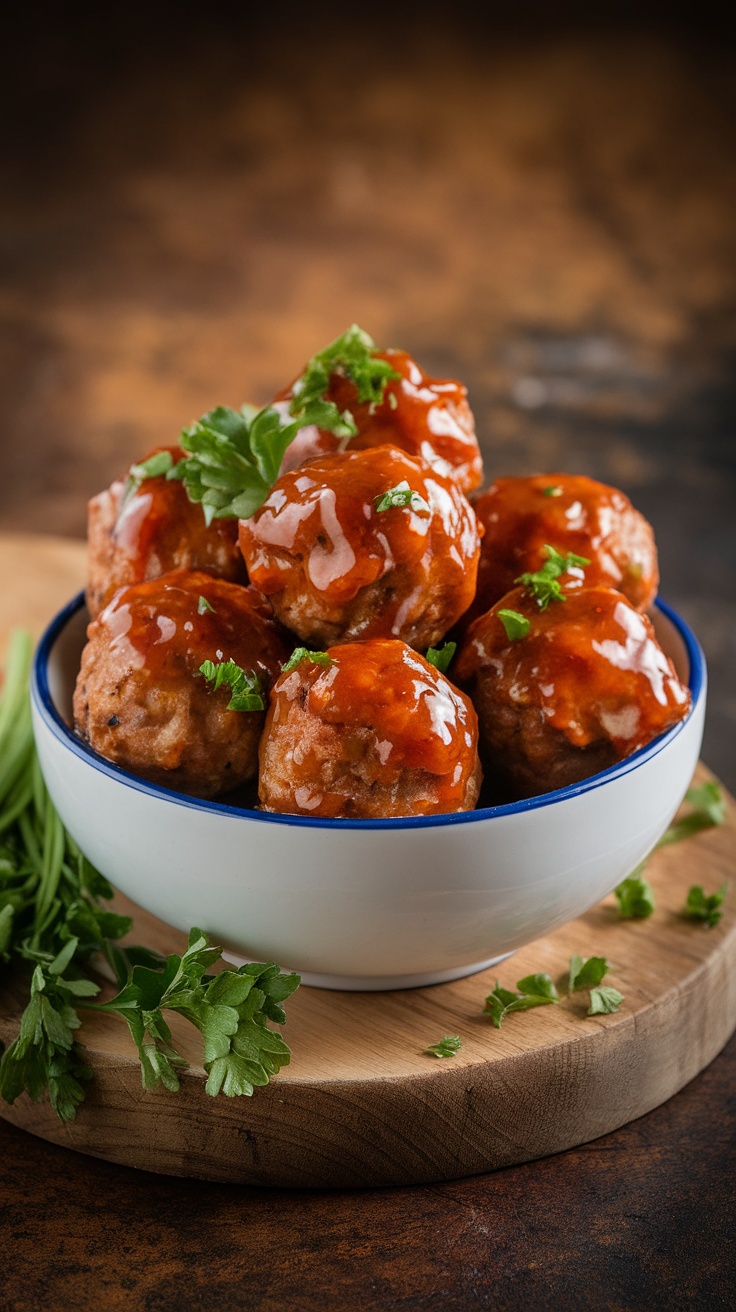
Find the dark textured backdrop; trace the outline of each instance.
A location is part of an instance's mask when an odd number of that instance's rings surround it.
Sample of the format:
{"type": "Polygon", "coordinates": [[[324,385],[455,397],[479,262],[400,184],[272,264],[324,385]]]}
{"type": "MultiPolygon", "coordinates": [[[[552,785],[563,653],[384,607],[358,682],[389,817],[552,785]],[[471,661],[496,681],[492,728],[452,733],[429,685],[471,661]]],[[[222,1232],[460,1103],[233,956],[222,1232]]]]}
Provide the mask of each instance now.
{"type": "Polygon", "coordinates": [[[241,7],[108,10],[90,20],[31,3],[3,48],[2,289],[0,528],[83,534],[86,496],[214,402],[266,401],[315,348],[356,318],[381,342],[404,345],[431,369],[467,381],[490,473],[568,469],[620,484],[654,523],[662,556],[663,592],[694,623],[707,649],[714,679],[705,759],[736,785],[736,693],[729,679],[736,655],[734,386],[730,367],[736,345],[736,256],[733,63],[715,22],[685,25],[669,8],[649,6],[634,24],[620,7],[597,7],[594,26],[577,5],[554,10],[523,2],[504,25],[473,21],[459,7],[372,6],[347,19],[337,8],[275,5],[256,19],[241,7]]]}

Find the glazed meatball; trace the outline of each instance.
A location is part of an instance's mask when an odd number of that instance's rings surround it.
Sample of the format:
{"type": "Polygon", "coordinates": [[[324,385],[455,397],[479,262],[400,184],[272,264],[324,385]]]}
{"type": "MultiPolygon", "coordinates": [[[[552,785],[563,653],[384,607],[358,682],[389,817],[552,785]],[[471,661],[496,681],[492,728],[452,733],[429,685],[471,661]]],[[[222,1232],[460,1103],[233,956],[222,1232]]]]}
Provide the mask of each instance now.
{"type": "Polygon", "coordinates": [[[306,641],[319,647],[371,637],[397,637],[420,649],[435,643],[469,605],[474,593],[480,540],[473,510],[455,483],[393,447],[378,447],[318,458],[298,470],[280,476],[260,510],[240,524],[240,544],[252,583],[268,596],[280,621],[306,641]],[[414,504],[376,508],[385,494],[403,487],[414,504]]]}
{"type": "MultiPolygon", "coordinates": [[[[655,598],[659,579],[656,548],[652,528],[621,491],[584,476],[554,474],[529,477],[500,478],[474,501],[476,513],[485,530],[479,567],[477,597],[467,620],[480,615],[509,591],[523,572],[537,570],[543,562],[545,544],[550,544],[563,554],[570,552],[591,560],[585,571],[585,586],[608,586],[622,592],[638,610],[646,610],[655,598]]],[[[582,575],[568,579],[568,587],[582,586],[582,575]]]]}
{"type": "Polygon", "coordinates": [[[481,732],[481,751],[491,787],[503,798],[521,798],[548,792],[588,777],[616,763],[683,719],[690,708],[690,695],[657,642],[652,625],[619,591],[599,587],[569,592],[564,603],[553,602],[543,611],[525,589],[515,589],[471,625],[456,659],[454,675],[471,696],[478,713],[481,732]]]}
{"type": "MultiPolygon", "coordinates": [[[[404,351],[389,349],[374,352],[376,358],[386,361],[399,376],[387,384],[381,404],[358,402],[355,384],[341,372],[333,372],[325,399],[334,402],[340,411],[349,410],[356,424],[359,433],[349,441],[349,449],[354,450],[389,444],[421,458],[436,471],[455,480],[463,491],[468,492],[480,486],[483,476],[482,459],[475,431],[474,419],[467,401],[467,388],[457,380],[434,380],[404,351]]],[[[306,459],[340,450],[345,444],[329,431],[309,426],[300,430],[286,452],[282,472],[299,467],[306,459]]],[[[275,403],[286,414],[294,394],[292,386],[279,393],[275,403]]]]}
{"type": "MultiPolygon", "coordinates": [[[[143,582],[176,569],[203,570],[234,582],[246,582],[247,578],[237,541],[237,524],[234,520],[216,519],[207,527],[201,505],[191,503],[181,482],[160,476],[147,479],[126,496],[126,480],[116,480],[110,488],[91,499],[88,506],[88,572],[87,603],[91,616],[97,615],[120,586],[143,582]]],[[[175,463],[184,456],[180,448],[157,448],[152,454],[165,450],[169,451],[175,463]]]]}
{"type": "Polygon", "coordinates": [[[287,669],[275,683],[261,745],[259,794],[264,810],[313,816],[377,818],[439,814],[473,809],[478,796],[482,777],[477,750],[477,719],[471,703],[431,664],[398,640],[372,640],[332,648],[320,654],[322,664],[305,655],[294,669],[287,669]]]}
{"type": "Polygon", "coordinates": [[[205,660],[218,664],[229,661],[259,677],[264,708],[268,691],[289,653],[266,601],[251,587],[242,587],[200,572],[179,571],[119,590],[111,602],[89,626],[74,698],[74,716],[77,733],[104,757],[150,781],[184,793],[209,798],[240,785],[257,773],[258,744],[266,712],[227,709],[231,690],[223,685],[215,691],[199,671],[205,660]]]}

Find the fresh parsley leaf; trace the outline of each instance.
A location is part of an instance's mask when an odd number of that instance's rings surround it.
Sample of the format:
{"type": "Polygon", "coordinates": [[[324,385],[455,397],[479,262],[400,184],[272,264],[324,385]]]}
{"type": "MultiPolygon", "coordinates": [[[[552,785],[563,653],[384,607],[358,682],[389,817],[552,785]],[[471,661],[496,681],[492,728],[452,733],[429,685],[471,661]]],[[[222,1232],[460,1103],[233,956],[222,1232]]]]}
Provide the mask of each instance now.
{"type": "Polygon", "coordinates": [[[720,921],[722,917],[721,908],[728,891],[728,885],[726,881],[718,890],[711,894],[706,894],[702,886],[697,885],[690,887],[682,914],[687,918],[704,923],[710,928],[715,927],[720,921]]]}
{"type": "Polygon", "coordinates": [[[511,641],[516,641],[524,638],[528,633],[531,626],[531,622],[528,618],[513,610],[509,609],[502,609],[497,612],[498,617],[501,621],[505,630],[507,638],[511,641]]]}
{"type": "Polygon", "coordinates": [[[120,509],[124,508],[133,495],[139,490],[143,482],[151,478],[163,476],[170,476],[170,471],[176,467],[171,451],[163,450],[153,454],[147,460],[131,465],[128,471],[124,486],[120,509]]]}
{"type": "Polygon", "coordinates": [[[585,990],[599,985],[603,978],[611,968],[605,957],[591,957],[584,961],[580,956],[574,955],[570,958],[569,981],[568,987],[570,992],[585,990]]]}
{"type": "Polygon", "coordinates": [[[201,594],[198,599],[197,611],[200,616],[208,612],[215,613],[215,609],[207,599],[201,594]]]}
{"type": "Polygon", "coordinates": [[[550,497],[555,498],[563,495],[563,488],[558,485],[551,485],[546,487],[542,490],[542,494],[546,497],[550,497]]]}
{"type": "Polygon", "coordinates": [[[619,915],[623,918],[647,918],[652,914],[655,908],[655,899],[653,890],[650,884],[643,876],[641,872],[644,867],[643,863],[615,889],[615,894],[618,904],[619,915]]]}
{"type": "Polygon", "coordinates": [[[432,1055],[439,1058],[448,1058],[457,1054],[462,1045],[462,1041],[459,1035],[445,1035],[435,1044],[429,1046],[424,1050],[428,1055],[432,1055]]]}
{"type": "Polygon", "coordinates": [[[590,560],[570,552],[563,555],[547,543],[544,548],[547,556],[546,561],[538,571],[524,573],[515,579],[516,583],[522,585],[536,601],[540,610],[545,611],[551,601],[562,601],[567,600],[558,579],[573,568],[584,568],[590,564],[590,560]]]}
{"type": "Polygon", "coordinates": [[[513,1012],[522,1011],[557,1002],[558,995],[550,976],[544,972],[525,977],[517,982],[517,992],[504,989],[497,980],[495,990],[485,999],[484,1012],[489,1014],[495,1028],[500,1028],[505,1017],[513,1012]]]}
{"type": "Polygon", "coordinates": [[[226,709],[242,712],[261,711],[265,708],[259,677],[252,671],[246,672],[232,660],[217,662],[207,660],[200,666],[199,673],[208,682],[213,683],[212,691],[216,691],[224,684],[230,688],[232,693],[226,709]]]}
{"type": "Polygon", "coordinates": [[[722,790],[715,781],[708,781],[703,784],[689,789],[684,800],[693,808],[691,812],[673,823],[667,830],[658,843],[658,848],[687,838],[703,830],[724,824],[727,817],[727,802],[722,790]]]}
{"type": "MultiPolygon", "coordinates": [[[[352,381],[356,388],[359,402],[378,406],[383,400],[387,384],[401,377],[387,361],[376,357],[376,345],[372,338],[354,323],[349,329],[312,357],[304,372],[294,385],[294,396],[290,408],[291,414],[303,424],[309,422],[305,417],[312,406],[323,401],[333,374],[340,374],[352,381]]],[[[356,436],[357,429],[350,411],[344,411],[340,418],[346,430],[345,436],[356,436]]],[[[389,397],[396,403],[392,392],[389,397]]]]}
{"type": "Polygon", "coordinates": [[[446,673],[451,663],[457,648],[457,643],[450,641],[443,644],[442,648],[438,648],[431,647],[426,651],[425,659],[442,673],[446,673]]]}
{"type": "Polygon", "coordinates": [[[383,512],[391,508],[406,508],[430,514],[430,508],[426,500],[418,493],[410,488],[406,479],[384,493],[374,498],[374,506],[377,512],[383,512]]]}
{"type": "Polygon", "coordinates": [[[625,997],[616,989],[611,986],[603,986],[590,988],[590,1004],[586,1015],[592,1016],[598,1014],[609,1014],[617,1012],[625,997]]]}
{"type": "Polygon", "coordinates": [[[328,667],[332,665],[332,660],[327,651],[312,651],[302,646],[295,648],[289,659],[281,668],[281,673],[287,673],[293,670],[300,664],[302,660],[307,659],[323,666],[328,667]]]}

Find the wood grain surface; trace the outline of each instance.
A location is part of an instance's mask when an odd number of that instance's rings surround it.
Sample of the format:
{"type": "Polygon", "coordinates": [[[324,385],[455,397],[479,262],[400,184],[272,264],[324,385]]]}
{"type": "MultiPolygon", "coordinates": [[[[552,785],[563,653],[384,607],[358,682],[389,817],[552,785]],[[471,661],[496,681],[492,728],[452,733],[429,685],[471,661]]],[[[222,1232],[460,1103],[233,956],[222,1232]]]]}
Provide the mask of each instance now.
{"type": "MultiPolygon", "coordinates": [[[[148,1171],[251,1184],[310,1187],[420,1183],[471,1175],[553,1153],[605,1134],[671,1097],[720,1051],[736,1025],[736,901],[730,900],[719,928],[709,933],[678,915],[693,882],[715,889],[733,876],[736,865],[736,816],[726,827],[656,853],[648,870],[657,898],[657,912],[648,922],[621,922],[611,899],[517,953],[499,968],[441,986],[383,994],[350,994],[302,987],[289,1003],[287,1033],[293,1063],[250,1100],[208,1099],[195,1034],[175,1017],[172,1023],[177,1048],[192,1063],[177,1094],[143,1091],[133,1041],[116,1017],[88,1016],[79,1036],[96,1077],[76,1120],[63,1127],[47,1103],[34,1104],[24,1095],[12,1108],[0,1103],[0,1117],[53,1142],[148,1171]],[[609,981],[626,996],[619,1014],[586,1018],[586,994],[512,1018],[497,1032],[481,1010],[498,974],[507,988],[526,975],[543,969],[561,983],[573,953],[606,956],[614,966],[609,981]],[[462,1035],[463,1050],[451,1060],[436,1059],[423,1050],[448,1032],[462,1035]]],[[[0,576],[14,578],[3,623],[36,624],[40,610],[48,617],[78,586],[85,554],[82,545],[39,539],[0,538],[0,576]]],[[[135,916],[134,940],[166,952],[184,950],[184,937],[120,897],[120,909],[135,916]]],[[[5,980],[0,1003],[0,1041],[13,1040],[27,993],[27,979],[5,980]]]]}

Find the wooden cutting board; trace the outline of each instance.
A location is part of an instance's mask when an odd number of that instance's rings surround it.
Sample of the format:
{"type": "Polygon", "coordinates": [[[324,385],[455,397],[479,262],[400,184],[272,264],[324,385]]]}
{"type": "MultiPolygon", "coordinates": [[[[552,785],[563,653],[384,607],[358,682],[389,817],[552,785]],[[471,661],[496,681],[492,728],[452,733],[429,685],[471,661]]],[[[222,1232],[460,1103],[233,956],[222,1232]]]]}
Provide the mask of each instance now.
{"type": "MultiPolygon", "coordinates": [[[[419,1183],[464,1176],[547,1155],[603,1135],[667,1100],[714,1058],[736,1026],[736,892],[727,900],[722,923],[711,931],[679,916],[689,885],[702,882],[709,892],[733,876],[736,859],[734,808],[727,825],[656,853],[647,871],[657,897],[657,912],[647,921],[620,921],[612,898],[492,970],[442,986],[384,994],[352,994],[302,988],[289,1001],[285,1036],[293,1052],[292,1064],[251,1099],[207,1098],[196,1037],[185,1023],[172,1023],[178,1049],[192,1062],[178,1093],[144,1092],[128,1029],[114,1017],[90,1017],[79,1034],[96,1077],[75,1121],[62,1127],[46,1103],[34,1104],[24,1095],[12,1108],[0,1103],[0,1116],[43,1138],[105,1159],[163,1173],[242,1183],[304,1187],[419,1183]],[[586,1018],[587,994],[507,1019],[497,1032],[481,1009],[498,976],[507,988],[532,971],[544,970],[561,980],[571,954],[607,956],[614,966],[608,980],[626,996],[619,1014],[586,1018]],[[424,1048],[446,1034],[460,1034],[464,1044],[458,1056],[445,1060],[426,1055],[424,1048]]],[[[4,621],[36,625],[79,587],[84,560],[81,544],[0,538],[0,578],[5,579],[4,621]]],[[[183,937],[136,907],[134,938],[164,951],[182,950],[183,937]]],[[[0,980],[0,1040],[14,1037],[23,1003],[22,981],[0,980]]]]}

